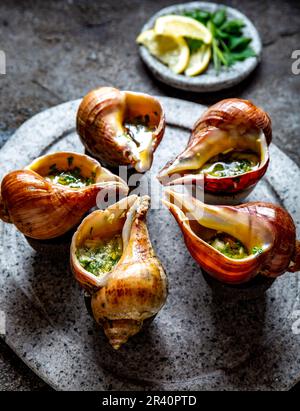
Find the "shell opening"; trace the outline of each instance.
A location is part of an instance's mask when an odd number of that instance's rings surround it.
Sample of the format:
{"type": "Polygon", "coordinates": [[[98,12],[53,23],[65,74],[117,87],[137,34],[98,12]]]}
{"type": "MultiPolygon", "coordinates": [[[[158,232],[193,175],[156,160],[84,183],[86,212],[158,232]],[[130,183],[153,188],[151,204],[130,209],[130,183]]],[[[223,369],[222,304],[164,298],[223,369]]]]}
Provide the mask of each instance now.
{"type": "Polygon", "coordinates": [[[135,163],[135,167],[138,172],[145,172],[150,168],[153,160],[153,154],[156,147],[155,139],[157,130],[162,126],[163,117],[163,110],[158,100],[145,94],[126,91],[125,93],[125,108],[119,117],[119,131],[117,135],[117,139],[120,145],[129,147],[131,154],[131,160],[135,163]]]}
{"type": "Polygon", "coordinates": [[[36,159],[36,160],[24,169],[30,170],[42,177],[51,184],[57,185],[62,189],[67,189],[75,191],[85,189],[88,191],[97,188],[103,190],[103,193],[120,198],[127,195],[129,190],[127,184],[120,177],[115,175],[108,170],[101,166],[99,162],[86,155],[72,152],[56,152],[58,153],[49,154],[36,159]]]}
{"type": "MultiPolygon", "coordinates": [[[[52,154],[46,155],[38,158],[25,169],[35,172],[52,184],[57,184],[72,189],[79,189],[96,183],[100,181],[108,181],[103,174],[103,170],[98,162],[87,156],[71,152],[60,152],[52,154]]],[[[115,178],[110,178],[109,181],[115,180],[115,178]]]]}
{"type": "Polygon", "coordinates": [[[168,189],[166,192],[169,198],[163,202],[183,226],[187,230],[196,238],[206,243],[207,246],[212,248],[226,258],[235,259],[249,259],[254,258],[270,249],[274,241],[271,228],[257,217],[244,212],[242,208],[238,210],[232,207],[220,206],[211,206],[203,203],[187,194],[178,193],[174,190],[168,189]]]}
{"type": "Polygon", "coordinates": [[[77,131],[81,140],[89,152],[106,164],[113,167],[117,167],[122,165],[135,167],[138,172],[145,172],[152,166],[153,154],[160,142],[163,136],[165,127],[165,120],[163,108],[157,99],[149,95],[141,93],[137,93],[129,91],[121,91],[112,87],[102,87],[93,90],[85,96],[80,105],[77,115],[77,131]]]}
{"type": "Polygon", "coordinates": [[[106,277],[116,266],[120,261],[128,245],[134,221],[141,205],[145,199],[132,195],[111,206],[104,211],[96,211],[88,216],[83,222],[79,228],[74,238],[72,245],[72,255],[78,268],[82,271],[90,278],[97,277],[98,286],[103,286],[106,281],[106,277]]]}
{"type": "Polygon", "coordinates": [[[91,295],[91,306],[94,318],[102,327],[112,346],[117,349],[131,337],[140,331],[145,320],[157,314],[164,304],[167,294],[167,285],[165,273],[159,261],[154,255],[145,220],[150,201],[148,196],[140,197],[133,195],[102,211],[96,211],[86,218],[73,237],[71,252],[71,265],[75,276],[78,281],[91,295]],[[93,238],[97,241],[103,240],[103,236],[112,238],[116,234],[122,237],[123,248],[122,257],[112,271],[99,278],[86,271],[80,265],[77,259],[76,252],[77,247],[86,243],[87,239],[93,238]]]}
{"type": "Polygon", "coordinates": [[[214,127],[210,127],[205,130],[206,136],[188,147],[170,166],[165,168],[159,175],[159,180],[166,185],[167,177],[171,183],[184,183],[184,179],[180,179],[180,176],[184,176],[188,174],[197,175],[205,174],[206,177],[221,178],[233,177],[255,171],[264,167],[269,160],[268,147],[265,135],[262,131],[254,130],[248,132],[241,135],[238,130],[232,129],[228,130],[224,130],[214,127]]]}

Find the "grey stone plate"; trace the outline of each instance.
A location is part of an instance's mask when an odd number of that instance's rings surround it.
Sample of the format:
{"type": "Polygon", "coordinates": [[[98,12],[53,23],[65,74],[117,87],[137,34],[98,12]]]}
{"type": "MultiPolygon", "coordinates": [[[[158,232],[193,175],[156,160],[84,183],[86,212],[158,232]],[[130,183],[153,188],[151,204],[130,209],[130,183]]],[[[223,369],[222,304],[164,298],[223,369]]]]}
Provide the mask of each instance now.
{"type": "Polygon", "coordinates": [[[213,13],[217,8],[226,7],[227,12],[229,19],[239,19],[243,20],[245,24],[244,31],[245,36],[253,38],[251,45],[256,53],[257,57],[253,57],[248,59],[243,62],[239,62],[227,69],[222,69],[218,76],[211,63],[206,72],[198,76],[190,78],[181,74],[179,75],[174,73],[166,66],[150,54],[146,47],[142,46],[139,47],[141,58],[153,74],[156,77],[161,81],[173,87],[184,90],[199,92],[210,92],[225,89],[233,86],[244,80],[256,67],[261,59],[262,49],[262,45],[259,34],[251,21],[243,14],[237,10],[227,6],[214,3],[202,2],[187,3],[179,4],[162,9],[152,17],[144,26],[141,31],[152,29],[157,18],[163,15],[172,14],[179,14],[183,12],[198,9],[202,9],[213,13]]]}
{"type": "MultiPolygon", "coordinates": [[[[300,310],[299,275],[287,274],[277,280],[266,293],[255,300],[238,302],[234,297],[240,291],[232,290],[234,303],[217,299],[212,289],[206,282],[200,270],[185,248],[180,230],[167,210],[154,208],[149,214],[149,227],[153,244],[168,273],[170,288],[167,304],[154,321],[144,332],[133,338],[118,353],[112,350],[102,332],[87,312],[83,299],[83,294],[70,273],[67,254],[64,258],[52,254],[40,255],[31,249],[23,236],[12,226],[0,223],[0,330],[10,347],[42,378],[53,387],[60,390],[145,389],[232,389],[287,390],[300,379],[300,340],[295,323],[300,310]],[[6,333],[4,336],[3,321],[6,317],[6,333]]],[[[10,170],[22,167],[39,155],[59,150],[84,151],[74,130],[75,116],[79,100],[55,107],[37,115],[23,125],[0,151],[1,177],[10,170]]],[[[190,127],[205,107],[191,103],[167,98],[160,98],[166,110],[168,126],[164,140],[158,149],[151,172],[144,177],[144,188],[151,180],[153,206],[157,206],[159,185],[155,177],[159,169],[186,144],[190,127]]],[[[251,195],[251,199],[279,202],[293,214],[299,232],[300,225],[299,206],[299,193],[300,171],[291,160],[273,145],[271,149],[271,164],[268,173],[251,195]]]]}

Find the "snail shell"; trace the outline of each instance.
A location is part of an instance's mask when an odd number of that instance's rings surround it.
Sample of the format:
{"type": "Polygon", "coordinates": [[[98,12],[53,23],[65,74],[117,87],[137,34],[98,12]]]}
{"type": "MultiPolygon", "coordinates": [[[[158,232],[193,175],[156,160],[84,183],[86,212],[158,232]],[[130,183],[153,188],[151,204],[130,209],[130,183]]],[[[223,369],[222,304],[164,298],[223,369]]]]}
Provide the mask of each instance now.
{"type": "Polygon", "coordinates": [[[249,101],[235,98],[231,98],[219,102],[208,109],[196,123],[193,128],[187,147],[177,158],[166,165],[157,176],[163,185],[188,184],[196,184],[204,187],[205,192],[216,196],[216,200],[221,202],[224,195],[235,195],[240,193],[242,199],[253,188],[266,172],[269,162],[269,152],[268,147],[272,139],[271,121],[267,113],[249,101]],[[211,159],[219,154],[231,151],[245,151],[250,150],[258,154],[260,161],[258,167],[245,173],[233,176],[216,177],[206,173],[200,173],[201,168],[211,159]]]}
{"type": "Polygon", "coordinates": [[[133,195],[111,206],[104,211],[96,211],[84,219],[74,236],[71,247],[71,266],[75,277],[82,287],[92,295],[92,309],[95,320],[102,326],[111,345],[117,349],[131,337],[140,331],[144,321],[155,316],[163,306],[167,297],[167,280],[165,272],[152,247],[146,223],[146,216],[149,206],[149,196],[139,197],[133,195]],[[111,271],[99,277],[85,270],[78,261],[77,250],[83,245],[87,239],[102,238],[110,238],[117,234],[122,234],[123,252],[121,258],[111,271]]]}
{"type": "Polygon", "coordinates": [[[127,196],[128,188],[125,182],[105,169],[96,161],[85,155],[69,152],[62,152],[44,156],[37,159],[25,169],[11,172],[5,176],[1,184],[0,211],[0,216],[3,221],[13,223],[25,236],[39,240],[46,240],[58,237],[66,233],[72,228],[78,224],[86,212],[96,205],[96,198],[101,189],[111,193],[115,192],[127,196]],[[87,178],[93,176],[94,183],[76,190],[68,187],[53,183],[46,178],[54,163],[59,170],[71,170],[77,167],[81,170],[81,175],[87,178]]]}
{"type": "Polygon", "coordinates": [[[191,254],[203,269],[215,278],[229,284],[239,284],[247,282],[259,274],[269,277],[275,278],[283,274],[287,271],[294,272],[300,269],[300,256],[299,243],[296,239],[296,232],[294,223],[288,212],[279,206],[270,203],[258,202],[247,203],[239,206],[213,206],[205,204],[186,193],[179,193],[171,189],[167,189],[168,199],[163,202],[174,216],[183,233],[186,245],[191,254]],[[251,254],[245,258],[239,259],[230,258],[210,245],[207,241],[214,233],[222,232],[230,235],[238,240],[250,250],[258,246],[262,249],[259,254],[251,254]]]}
{"type": "Polygon", "coordinates": [[[88,93],[83,99],[78,111],[77,118],[77,130],[81,140],[85,146],[89,153],[106,165],[112,167],[117,167],[121,165],[132,166],[139,172],[144,172],[150,169],[153,159],[153,154],[161,141],[165,128],[165,118],[163,109],[158,100],[150,95],[128,91],[123,91],[110,87],[101,87],[88,93]],[[127,132],[124,127],[124,122],[130,122],[137,118],[145,118],[146,116],[148,120],[149,132],[145,133],[139,142],[129,137],[127,132]]]}

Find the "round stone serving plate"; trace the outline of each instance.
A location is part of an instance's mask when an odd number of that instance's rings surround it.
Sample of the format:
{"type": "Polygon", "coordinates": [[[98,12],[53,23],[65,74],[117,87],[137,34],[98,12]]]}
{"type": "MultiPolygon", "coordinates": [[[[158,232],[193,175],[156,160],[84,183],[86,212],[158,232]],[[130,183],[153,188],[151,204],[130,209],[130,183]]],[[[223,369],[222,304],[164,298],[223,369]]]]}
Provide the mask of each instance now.
{"type": "Polygon", "coordinates": [[[150,54],[146,47],[139,46],[140,55],[142,59],[154,76],[161,81],[175,88],[189,91],[200,92],[211,92],[229,88],[239,83],[249,76],[256,67],[260,61],[262,52],[262,43],[258,31],[250,20],[243,14],[237,10],[227,6],[214,3],[202,2],[194,2],[190,3],[177,4],[163,9],[150,18],[140,31],[152,29],[157,18],[163,15],[174,14],[181,14],[185,11],[191,11],[197,9],[213,12],[220,8],[226,8],[229,20],[236,19],[242,19],[245,25],[243,31],[245,36],[252,38],[251,45],[257,56],[249,58],[242,62],[238,62],[229,68],[223,68],[218,75],[211,63],[207,71],[198,76],[192,77],[188,77],[182,74],[175,74],[166,66],[150,54]]]}
{"type": "MultiPolygon", "coordinates": [[[[185,147],[193,123],[206,108],[193,103],[166,98],[160,98],[166,112],[168,125],[165,136],[157,151],[152,170],[141,179],[141,189],[151,187],[152,207],[147,220],[153,245],[167,272],[170,286],[167,304],[144,331],[130,340],[120,351],[114,351],[86,309],[83,292],[73,278],[69,268],[69,254],[59,255],[50,247],[48,252],[38,253],[31,248],[25,238],[11,225],[0,223],[0,333],[7,343],[29,367],[54,388],[61,390],[101,390],[105,389],[134,390],[189,390],[193,389],[206,390],[287,390],[300,380],[300,337],[298,324],[300,305],[299,274],[286,274],[275,281],[269,288],[250,299],[237,298],[244,290],[237,288],[227,288],[225,300],[215,294],[214,285],[206,281],[199,267],[188,253],[183,241],[181,231],[168,211],[160,206],[160,186],[156,178],[158,170],[185,147]]],[[[0,178],[9,171],[25,166],[38,156],[59,150],[84,150],[74,129],[76,112],[80,101],[72,101],[42,112],[25,123],[0,151],[0,178]]],[[[271,167],[248,199],[276,202],[287,208],[294,218],[299,233],[300,224],[299,205],[300,170],[276,145],[271,145],[271,167]]]]}

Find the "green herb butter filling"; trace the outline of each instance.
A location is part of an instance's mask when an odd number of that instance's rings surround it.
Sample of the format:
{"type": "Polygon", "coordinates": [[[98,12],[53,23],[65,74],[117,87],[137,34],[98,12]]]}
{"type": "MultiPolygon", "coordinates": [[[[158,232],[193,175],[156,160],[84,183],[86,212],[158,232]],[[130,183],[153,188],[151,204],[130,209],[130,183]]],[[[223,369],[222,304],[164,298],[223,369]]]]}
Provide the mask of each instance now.
{"type": "Polygon", "coordinates": [[[150,126],[150,116],[146,114],[147,115],[142,116],[138,116],[132,119],[126,119],[123,125],[123,133],[117,136],[120,144],[129,147],[131,152],[131,158],[135,160],[139,165],[140,169],[144,171],[149,169],[151,165],[152,161],[153,131],[154,133],[155,127],[150,126]]]}
{"type": "Polygon", "coordinates": [[[216,177],[230,177],[240,175],[254,170],[258,168],[260,162],[257,154],[252,152],[230,152],[225,154],[223,153],[216,156],[210,160],[201,168],[200,172],[206,174],[216,177]]]}
{"type": "Polygon", "coordinates": [[[261,254],[263,251],[262,247],[258,246],[253,247],[250,253],[248,251],[246,247],[240,241],[226,233],[217,233],[212,239],[208,241],[211,246],[226,256],[230,258],[237,259],[241,259],[251,256],[249,255],[254,255],[261,254]]]}
{"type": "Polygon", "coordinates": [[[123,249],[123,245],[121,235],[116,235],[110,239],[102,240],[87,240],[84,245],[84,246],[78,249],[76,254],[79,262],[82,267],[89,272],[96,276],[100,276],[110,272],[120,259],[122,255],[123,249]]]}
{"type": "Polygon", "coordinates": [[[124,137],[129,139],[135,142],[135,144],[139,147],[144,141],[144,139],[152,136],[153,129],[154,128],[149,126],[150,122],[150,118],[149,114],[144,116],[138,116],[131,120],[126,120],[123,125],[125,132],[123,136],[124,137]]]}
{"type": "Polygon", "coordinates": [[[75,169],[61,171],[57,169],[55,164],[50,167],[49,174],[46,176],[46,180],[54,184],[60,184],[58,185],[68,186],[74,189],[79,189],[90,185],[95,183],[95,176],[93,172],[90,178],[83,177],[81,173],[81,169],[78,167],[73,168],[75,169]]]}

